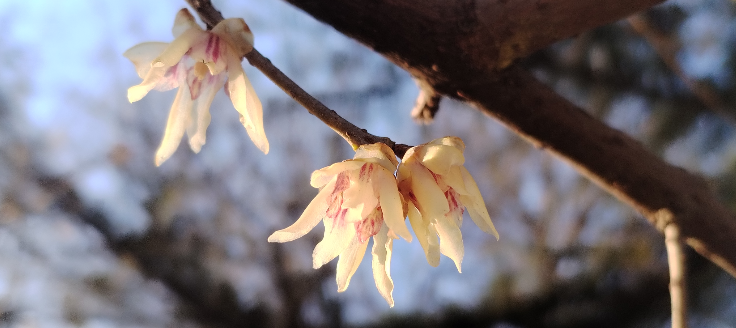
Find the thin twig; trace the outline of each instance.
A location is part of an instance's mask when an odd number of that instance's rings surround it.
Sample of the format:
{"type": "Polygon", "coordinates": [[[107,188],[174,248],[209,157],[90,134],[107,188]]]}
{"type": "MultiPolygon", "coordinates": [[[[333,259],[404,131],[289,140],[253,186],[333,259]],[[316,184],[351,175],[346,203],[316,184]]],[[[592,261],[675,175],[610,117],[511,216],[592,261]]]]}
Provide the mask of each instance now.
{"type": "Polygon", "coordinates": [[[675,56],[681,50],[681,44],[667,35],[655,29],[650,23],[645,14],[638,14],[628,18],[628,22],[635,31],[645,38],[662,60],[667,67],[674,72],[694,95],[709,109],[716,115],[736,126],[736,115],[727,110],[727,106],[714,89],[707,84],[692,78],[682,69],[675,56]]]}
{"type": "MultiPolygon", "coordinates": [[[[389,138],[376,136],[371,134],[348,121],[313,97],[272,64],[270,60],[261,55],[258,50],[254,49],[245,56],[248,62],[262,72],[286,93],[300,104],[306,108],[308,112],[319,119],[341,136],[355,149],[362,145],[380,142],[385,144],[392,148],[396,155],[401,158],[411,146],[396,143],[389,138]]],[[[214,8],[210,0],[186,0],[198,14],[204,23],[210,28],[223,20],[222,14],[214,8]]]]}
{"type": "Polygon", "coordinates": [[[687,297],[685,280],[686,274],[685,266],[684,243],[681,236],[679,227],[675,223],[670,223],[664,228],[666,248],[668,255],[668,260],[670,275],[670,282],[669,286],[671,298],[672,328],[688,328],[687,317],[687,297]]]}

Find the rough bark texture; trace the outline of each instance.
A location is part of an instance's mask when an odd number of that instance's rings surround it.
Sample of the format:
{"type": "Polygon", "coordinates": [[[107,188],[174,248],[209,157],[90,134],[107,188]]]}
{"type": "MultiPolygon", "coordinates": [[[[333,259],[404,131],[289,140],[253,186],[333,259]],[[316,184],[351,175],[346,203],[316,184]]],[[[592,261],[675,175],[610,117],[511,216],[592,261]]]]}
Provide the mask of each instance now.
{"type": "Polygon", "coordinates": [[[558,155],[615,196],[638,210],[661,231],[669,224],[678,224],[688,245],[736,277],[736,249],[732,246],[736,236],[736,219],[719,201],[701,178],[666,163],[627,135],[604,124],[559,96],[513,62],[556,41],[622,18],[661,2],[657,0],[606,0],[598,1],[564,0],[423,0],[286,0],[322,21],[380,53],[443,95],[465,100],[539,147],[558,155]]]}

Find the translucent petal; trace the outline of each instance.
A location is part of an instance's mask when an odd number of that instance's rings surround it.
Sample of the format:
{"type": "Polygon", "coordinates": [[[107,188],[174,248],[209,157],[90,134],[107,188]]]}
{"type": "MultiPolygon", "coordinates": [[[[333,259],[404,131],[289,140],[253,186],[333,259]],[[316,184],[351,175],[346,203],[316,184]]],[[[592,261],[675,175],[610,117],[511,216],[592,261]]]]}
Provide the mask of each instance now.
{"type": "Polygon", "coordinates": [[[186,86],[182,86],[178,91],[170,111],[162,142],[156,153],[155,161],[155,165],[159,166],[165,161],[174,153],[178,146],[184,133],[186,121],[191,114],[192,106],[192,101],[186,86]]]}
{"type": "Polygon", "coordinates": [[[269,150],[269,144],[264,131],[262,106],[250,82],[241,67],[239,58],[228,56],[228,86],[229,94],[234,106],[241,116],[241,121],[254,144],[266,155],[269,150]]]}
{"type": "Polygon", "coordinates": [[[384,221],[393,232],[410,242],[412,239],[411,235],[404,221],[403,206],[398,190],[396,181],[392,173],[379,169],[374,172],[373,182],[379,198],[380,205],[384,215],[384,221]]]}
{"type": "Polygon", "coordinates": [[[440,138],[433,140],[426,144],[433,145],[443,145],[450,146],[454,147],[458,149],[463,153],[465,149],[465,145],[463,141],[459,137],[453,136],[448,136],[446,137],[440,138]]]}
{"type": "Polygon", "coordinates": [[[427,145],[421,147],[418,155],[420,156],[422,164],[426,166],[428,169],[437,174],[446,175],[452,166],[464,165],[464,157],[463,152],[456,148],[451,146],[439,145],[427,145]]]}
{"type": "Polygon", "coordinates": [[[358,170],[365,163],[361,161],[350,160],[346,160],[315,171],[312,174],[310,183],[312,187],[318,188],[322,186],[332,179],[336,175],[344,171],[358,170]]]}
{"type": "Polygon", "coordinates": [[[361,208],[360,215],[361,219],[365,218],[369,213],[375,209],[378,204],[378,196],[374,192],[372,184],[361,181],[354,181],[351,185],[343,194],[343,207],[352,208],[356,209],[361,208]]]}
{"type": "Polygon", "coordinates": [[[413,230],[425,253],[428,262],[432,267],[437,267],[439,263],[439,248],[438,250],[439,243],[435,241],[434,245],[431,244],[431,239],[437,239],[436,231],[433,235],[429,235],[428,225],[423,218],[417,209],[410,203],[408,206],[408,217],[413,230]],[[433,252],[430,248],[433,246],[436,248],[433,252]]]}
{"type": "Polygon", "coordinates": [[[310,231],[322,220],[329,205],[328,202],[334,188],[335,178],[324,187],[310,203],[299,218],[294,224],[284,229],[275,232],[268,237],[268,242],[277,242],[281,243],[291,241],[301,237],[310,231]]]}
{"type": "Polygon", "coordinates": [[[143,81],[138,85],[128,88],[128,100],[132,103],[137,101],[143,98],[149,92],[155,88],[160,84],[169,85],[174,85],[178,86],[178,82],[177,84],[176,81],[161,81],[167,79],[165,75],[167,71],[167,68],[158,67],[154,67],[149,70],[146,75],[143,81]]]}
{"type": "Polygon", "coordinates": [[[158,42],[146,42],[134,46],[123,53],[123,55],[133,63],[140,78],[144,78],[151,68],[153,60],[157,57],[168,47],[168,43],[158,42]]]}
{"type": "Polygon", "coordinates": [[[189,11],[185,7],[177,13],[173,27],[172,32],[175,38],[178,37],[182,34],[187,30],[191,28],[197,29],[201,31],[201,27],[197,24],[194,18],[189,11]]]}
{"type": "Polygon", "coordinates": [[[355,229],[352,223],[348,223],[338,219],[333,221],[340,221],[330,223],[331,219],[328,218],[324,220],[325,226],[325,232],[323,240],[317,244],[313,252],[313,268],[317,269],[333,259],[343,252],[356,236],[355,229]]]}
{"type": "Polygon", "coordinates": [[[466,169],[462,166],[456,166],[451,168],[447,174],[442,176],[442,181],[448,186],[453,188],[458,194],[463,195],[468,195],[468,191],[466,190],[465,181],[463,177],[462,170],[466,169]]]}
{"type": "Polygon", "coordinates": [[[203,38],[207,38],[207,32],[196,29],[188,29],[182,33],[179,37],[175,38],[168,46],[153,62],[153,67],[171,67],[178,63],[185,54],[198,42],[202,42],[203,38]]]}
{"type": "Polygon", "coordinates": [[[456,218],[450,217],[449,216],[435,222],[435,227],[440,239],[440,252],[450,258],[454,261],[459,272],[461,272],[461,265],[464,253],[464,249],[461,231],[455,222],[457,222],[456,218]]]}
{"type": "Polygon", "coordinates": [[[376,144],[362,145],[356,150],[356,153],[353,159],[362,159],[369,162],[377,163],[381,165],[393,174],[397,167],[398,162],[394,153],[393,150],[383,143],[374,143],[376,144]]]}
{"type": "Polygon", "coordinates": [[[392,252],[392,247],[393,239],[388,237],[388,232],[389,228],[385,225],[383,225],[380,231],[373,237],[372,260],[372,264],[374,279],[379,292],[392,308],[394,305],[394,301],[392,297],[392,293],[394,285],[390,275],[390,263],[392,252]]]}
{"type": "Polygon", "coordinates": [[[364,256],[368,245],[367,241],[363,243],[358,242],[358,238],[354,238],[349,245],[346,250],[341,253],[338,261],[336,277],[338,289],[338,292],[342,292],[346,290],[352,277],[356,271],[364,256]]]}
{"type": "Polygon", "coordinates": [[[421,164],[416,163],[411,166],[411,191],[419,204],[419,209],[423,216],[430,220],[434,218],[442,218],[449,210],[449,206],[443,191],[440,189],[431,173],[421,164]]]}
{"type": "Polygon", "coordinates": [[[481,230],[487,233],[494,235],[498,240],[499,236],[491,220],[481,194],[477,185],[468,171],[463,167],[461,167],[461,172],[468,195],[460,195],[460,200],[467,209],[472,219],[481,230]]]}
{"type": "Polygon", "coordinates": [[[190,147],[195,153],[199,152],[206,141],[206,131],[211,119],[210,112],[210,106],[217,92],[222,86],[224,82],[222,76],[207,76],[202,84],[200,97],[195,102],[193,115],[187,127],[187,134],[189,137],[189,143],[190,147]]]}
{"type": "Polygon", "coordinates": [[[252,51],[254,43],[254,37],[248,26],[242,18],[231,18],[223,20],[212,29],[212,33],[216,34],[225,40],[236,51],[235,55],[241,57],[252,51]]]}

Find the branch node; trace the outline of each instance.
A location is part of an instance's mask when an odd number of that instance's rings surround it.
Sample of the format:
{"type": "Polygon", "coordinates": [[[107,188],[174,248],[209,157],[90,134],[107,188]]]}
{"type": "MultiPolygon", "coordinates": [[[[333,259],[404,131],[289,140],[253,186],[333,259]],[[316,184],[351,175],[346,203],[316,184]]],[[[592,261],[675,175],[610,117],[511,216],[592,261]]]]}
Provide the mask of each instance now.
{"type": "Polygon", "coordinates": [[[412,110],[411,113],[412,118],[419,124],[429,124],[433,121],[434,117],[439,109],[439,106],[441,95],[434,90],[429,84],[424,81],[415,78],[416,83],[420,89],[415,106],[412,110]]]}

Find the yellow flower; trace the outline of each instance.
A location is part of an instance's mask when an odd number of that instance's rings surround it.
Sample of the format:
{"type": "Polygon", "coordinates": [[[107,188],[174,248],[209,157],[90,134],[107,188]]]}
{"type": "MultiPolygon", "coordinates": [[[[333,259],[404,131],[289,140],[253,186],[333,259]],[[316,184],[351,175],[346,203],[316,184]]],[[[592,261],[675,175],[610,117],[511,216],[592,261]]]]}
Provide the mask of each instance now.
{"type": "Polygon", "coordinates": [[[294,224],[273,234],[268,238],[268,242],[288,242],[303,236],[323,220],[325,228],[324,238],[313,250],[313,268],[319,268],[339,255],[336,278],[339,292],[346,290],[366,251],[369,237],[373,236],[372,263],[375,282],[380,293],[393,308],[394,302],[392,296],[393,284],[390,274],[390,263],[393,240],[400,236],[411,242],[411,235],[404,222],[403,201],[398,191],[394,173],[398,163],[393,151],[384,143],[359,146],[353,159],[334,164],[314,172],[311,178],[311,185],[316,188],[321,188],[318,194],[307,207],[304,212],[294,224]]]}
{"type": "Polygon", "coordinates": [[[462,237],[460,227],[465,207],[473,220],[484,232],[494,235],[498,240],[498,234],[492,223],[477,185],[465,167],[463,153],[465,146],[461,139],[454,137],[444,137],[408,150],[398,168],[397,178],[400,191],[408,205],[408,216],[412,227],[424,251],[430,265],[435,266],[439,265],[439,252],[454,260],[459,272],[464,252],[462,237]]]}
{"type": "Polygon", "coordinates": [[[172,31],[175,37],[172,43],[152,42],[141,43],[127,50],[124,54],[135,65],[138,75],[144,80],[139,84],[128,89],[128,98],[131,103],[139,100],[152,90],[164,91],[179,88],[170,112],[162,142],[156,153],[155,162],[158,167],[173,154],[186,130],[190,147],[195,153],[199,152],[206,139],[206,130],[210,122],[209,108],[216,93],[223,85],[251,139],[258,148],[266,154],[269,150],[269,145],[263,128],[262,105],[241,66],[241,58],[253,49],[253,36],[245,22],[238,18],[227,19],[218,24],[210,31],[206,31],[199,27],[187,9],[182,9],[177,14],[172,31]]]}

